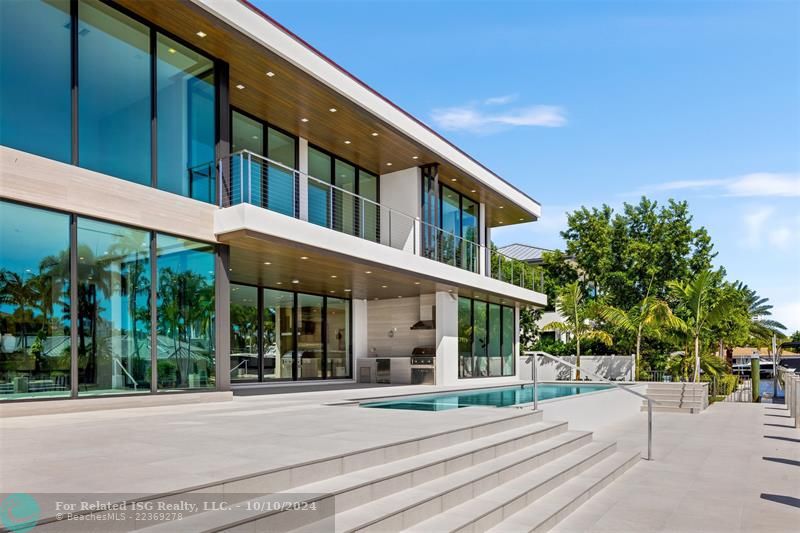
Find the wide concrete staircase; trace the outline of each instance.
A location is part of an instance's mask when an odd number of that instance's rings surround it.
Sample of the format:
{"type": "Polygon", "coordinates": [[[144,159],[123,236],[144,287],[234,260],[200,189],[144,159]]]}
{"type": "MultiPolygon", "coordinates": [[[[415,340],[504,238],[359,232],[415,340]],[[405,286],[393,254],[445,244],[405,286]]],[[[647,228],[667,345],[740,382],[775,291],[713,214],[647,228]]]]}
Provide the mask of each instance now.
{"type": "Polygon", "coordinates": [[[290,531],[311,533],[369,531],[469,532],[488,531],[501,532],[546,531],[639,460],[639,452],[619,452],[615,443],[594,441],[591,432],[569,430],[565,422],[542,421],[541,412],[522,411],[512,417],[273,471],[256,474],[158,497],[162,500],[179,500],[210,493],[222,495],[213,499],[227,501],[228,509],[209,510],[182,519],[139,529],[150,533],[197,532],[263,532],[290,531]]]}
{"type": "MultiPolygon", "coordinates": [[[[654,411],[696,414],[702,411],[708,407],[708,383],[655,383],[648,383],[646,395],[656,402],[653,407],[654,411]]],[[[647,411],[647,401],[643,400],[640,411],[647,411]]]]}

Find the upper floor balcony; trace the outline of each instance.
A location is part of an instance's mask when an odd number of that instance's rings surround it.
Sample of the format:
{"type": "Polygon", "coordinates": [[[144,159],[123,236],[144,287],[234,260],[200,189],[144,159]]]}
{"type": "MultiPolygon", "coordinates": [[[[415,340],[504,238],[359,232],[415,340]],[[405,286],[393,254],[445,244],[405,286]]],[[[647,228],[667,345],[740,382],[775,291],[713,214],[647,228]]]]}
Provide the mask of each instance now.
{"type": "Polygon", "coordinates": [[[215,168],[211,163],[194,168],[192,172],[198,183],[208,183],[211,172],[227,178],[219,180],[217,195],[221,209],[247,204],[338,232],[448,265],[535,292],[543,292],[543,270],[504,255],[493,248],[462,237],[435,225],[425,222],[418,217],[372,200],[336,185],[247,150],[242,150],[218,161],[215,168]]]}

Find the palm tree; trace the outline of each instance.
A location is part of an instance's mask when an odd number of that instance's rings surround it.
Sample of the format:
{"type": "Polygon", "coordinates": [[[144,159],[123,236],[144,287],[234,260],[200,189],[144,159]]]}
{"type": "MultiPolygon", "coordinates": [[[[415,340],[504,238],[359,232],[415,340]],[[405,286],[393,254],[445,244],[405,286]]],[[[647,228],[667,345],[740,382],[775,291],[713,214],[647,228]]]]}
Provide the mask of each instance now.
{"type": "Polygon", "coordinates": [[[3,284],[0,288],[0,304],[5,304],[19,309],[21,319],[19,324],[22,341],[22,349],[24,354],[27,348],[27,338],[25,324],[26,319],[25,314],[26,308],[34,308],[39,299],[35,284],[32,281],[33,278],[26,280],[24,276],[7,269],[3,269],[0,273],[0,282],[3,284]]]}
{"type": "MultiPolygon", "coordinates": [[[[667,303],[660,299],[650,296],[650,286],[646,294],[638,304],[626,311],[609,305],[601,305],[598,310],[599,316],[613,326],[636,336],[635,373],[641,368],[641,342],[644,336],[648,335],[652,332],[657,334],[658,328],[664,326],[668,328],[680,328],[680,320],[675,316],[667,303]]],[[[637,379],[634,373],[633,380],[637,379]]]]}
{"type": "Polygon", "coordinates": [[[773,306],[767,303],[770,299],[759,297],[755,290],[751,289],[740,281],[733,284],[733,288],[741,293],[747,306],[747,313],[750,319],[750,334],[755,338],[761,341],[768,342],[775,334],[779,337],[784,337],[787,328],[781,323],[770,318],[772,313],[773,306]]]}
{"type": "Polygon", "coordinates": [[[542,330],[556,330],[569,332],[576,339],[576,380],[581,380],[580,371],[581,339],[594,339],[610,345],[613,341],[609,334],[595,328],[595,324],[592,320],[596,313],[596,307],[591,303],[585,302],[582,288],[577,280],[559,289],[556,301],[556,310],[565,319],[560,322],[555,321],[542,326],[542,330]]]}
{"type": "Polygon", "coordinates": [[[722,320],[731,308],[731,301],[727,299],[713,300],[714,279],[712,271],[702,271],[694,279],[687,283],[675,281],[668,282],[668,287],[671,295],[678,302],[678,306],[685,312],[687,319],[681,322],[681,328],[687,332],[693,341],[695,365],[693,381],[699,381],[700,373],[700,339],[707,330],[722,320]]]}

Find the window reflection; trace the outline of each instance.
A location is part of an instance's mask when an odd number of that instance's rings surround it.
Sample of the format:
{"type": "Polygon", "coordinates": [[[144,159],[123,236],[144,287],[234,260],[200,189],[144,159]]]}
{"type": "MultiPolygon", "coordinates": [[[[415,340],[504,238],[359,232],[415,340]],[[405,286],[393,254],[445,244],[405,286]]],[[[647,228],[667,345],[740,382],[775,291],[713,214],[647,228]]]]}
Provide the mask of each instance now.
{"type": "Polygon", "coordinates": [[[157,238],[157,287],[158,295],[157,318],[158,333],[157,342],[157,368],[159,389],[214,388],[215,378],[214,340],[214,246],[175,237],[159,234],[157,238]]]}
{"type": "Polygon", "coordinates": [[[293,379],[294,351],[294,294],[289,292],[264,289],[263,334],[263,374],[264,380],[273,380],[278,379],[289,380],[293,379]]]}
{"type": "Polygon", "coordinates": [[[258,329],[259,325],[258,316],[258,289],[250,286],[231,284],[230,303],[230,372],[232,381],[253,381],[258,379],[258,329]]]}
{"type": "Polygon", "coordinates": [[[78,218],[78,344],[79,394],[150,392],[150,268],[149,233],[117,225],[78,218]]]}
{"type": "Polygon", "coordinates": [[[0,399],[14,399],[32,397],[69,396],[71,387],[70,370],[71,359],[69,281],[69,216],[7,202],[0,202],[0,399]]]}
{"type": "Polygon", "coordinates": [[[326,334],[327,344],[327,378],[347,378],[350,374],[350,301],[334,298],[327,298],[327,330],[326,334]]]}
{"type": "Polygon", "coordinates": [[[323,297],[305,294],[298,294],[299,320],[297,331],[298,375],[299,379],[322,378],[323,340],[323,297]]]}

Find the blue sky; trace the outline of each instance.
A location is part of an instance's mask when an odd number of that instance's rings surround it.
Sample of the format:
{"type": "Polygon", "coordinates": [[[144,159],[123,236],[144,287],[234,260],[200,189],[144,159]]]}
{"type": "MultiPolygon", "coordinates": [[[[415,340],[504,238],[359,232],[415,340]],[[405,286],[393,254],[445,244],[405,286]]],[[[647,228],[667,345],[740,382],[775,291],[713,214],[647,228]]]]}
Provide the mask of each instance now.
{"type": "Polygon", "coordinates": [[[544,204],[541,221],[495,232],[497,243],[524,242],[551,248],[564,246],[558,232],[564,227],[566,210],[606,203],[616,207],[643,194],[662,201],[671,197],[689,201],[697,224],[707,226],[719,253],[717,263],[725,266],[731,279],[740,279],[771,300],[777,318],[792,329],[800,329],[800,99],[800,3],[795,1],[608,1],[478,2],[255,0],[255,4],[345,68],[544,204]]]}

